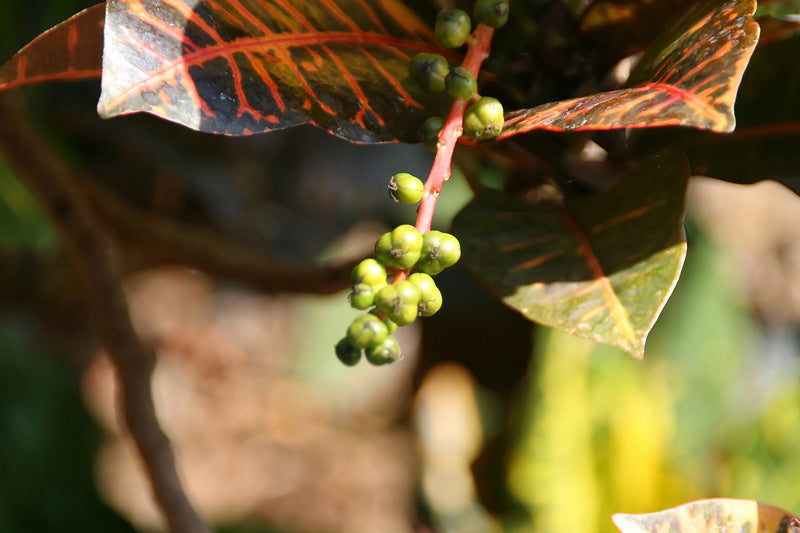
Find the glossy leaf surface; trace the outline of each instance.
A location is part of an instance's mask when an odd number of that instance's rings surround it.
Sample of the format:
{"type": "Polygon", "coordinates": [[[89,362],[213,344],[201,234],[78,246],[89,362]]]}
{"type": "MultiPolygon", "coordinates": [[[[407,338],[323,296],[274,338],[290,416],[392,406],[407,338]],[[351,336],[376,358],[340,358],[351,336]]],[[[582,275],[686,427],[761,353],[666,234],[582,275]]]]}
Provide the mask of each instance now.
{"type": "Polygon", "coordinates": [[[720,498],[693,502],[660,512],[639,515],[621,514],[614,515],[613,521],[622,533],[712,533],[742,532],[755,533],[800,533],[800,519],[779,508],[749,500],[724,499],[720,498]]]}
{"type": "Polygon", "coordinates": [[[685,160],[677,151],[669,151],[651,160],[608,192],[566,200],[563,205],[547,203],[530,204],[519,198],[497,193],[481,194],[456,217],[453,230],[462,242],[463,261],[491,286],[508,305],[518,310],[531,320],[569,333],[619,347],[637,357],[642,358],[646,337],[676,283],[684,259],[686,248],[682,225],[688,170],[685,160]]]}
{"type": "Polygon", "coordinates": [[[0,91],[24,85],[52,81],[63,81],[99,78],[101,73],[102,40],[105,5],[99,4],[80,12],[69,19],[45,32],[21,50],[0,68],[0,91]]]}
{"type": "Polygon", "coordinates": [[[200,131],[230,135],[244,135],[312,123],[340,137],[359,142],[413,141],[418,125],[431,113],[424,108],[432,102],[408,76],[408,61],[417,51],[440,51],[430,28],[398,0],[108,0],[102,88],[98,110],[105,117],[145,111],[200,131]]]}
{"type": "Polygon", "coordinates": [[[500,139],[535,129],[555,131],[654,127],[671,125],[692,127],[724,132],[732,131],[735,126],[733,107],[739,83],[758,40],[759,27],[752,17],[755,7],[755,0],[705,0],[694,5],[659,38],[647,50],[631,76],[631,87],[544,105],[507,114],[505,127],[500,139]]]}

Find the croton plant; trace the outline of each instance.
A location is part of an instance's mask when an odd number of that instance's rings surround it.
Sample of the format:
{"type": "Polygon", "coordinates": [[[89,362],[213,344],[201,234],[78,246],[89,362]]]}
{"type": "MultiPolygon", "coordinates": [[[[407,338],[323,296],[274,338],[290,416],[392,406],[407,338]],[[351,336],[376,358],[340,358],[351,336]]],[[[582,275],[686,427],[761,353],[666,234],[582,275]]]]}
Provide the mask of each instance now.
{"type": "MultiPolygon", "coordinates": [[[[100,79],[102,90],[97,109],[102,118],[144,111],[201,132],[231,136],[254,135],[308,123],[356,144],[428,142],[436,153],[427,181],[408,194],[421,204],[413,230],[428,235],[437,198],[446,192],[453,159],[470,152],[502,170],[506,179],[494,187],[467,175],[476,197],[456,216],[451,232],[460,240],[463,262],[508,305],[534,322],[620,348],[639,359],[645,354],[645,340],[677,282],[687,250],[683,227],[688,177],[696,174],[743,184],[771,178],[799,192],[800,88],[800,2],[788,0],[677,0],[511,1],[479,1],[465,34],[447,33],[426,2],[394,0],[110,0],[81,12],[40,35],[0,68],[0,91],[48,81],[100,79]],[[470,109],[488,97],[506,112],[489,136],[468,125],[470,109]],[[443,78],[455,71],[465,85],[444,91],[427,77],[436,76],[440,64],[443,78]],[[487,19],[485,10],[497,8],[501,20],[487,19]]],[[[623,532],[688,531],[737,531],[800,531],[800,521],[789,513],[755,502],[710,499],[648,516],[617,515],[614,521],[623,532]]],[[[415,274],[415,262],[393,264],[390,258],[388,285],[399,285],[415,274]]],[[[358,308],[368,309],[374,300],[357,293],[358,308]]],[[[376,317],[385,320],[392,307],[378,305],[376,317]]],[[[370,343],[358,336],[358,351],[370,343]]],[[[472,5],[458,5],[472,14],[472,5]]]]}

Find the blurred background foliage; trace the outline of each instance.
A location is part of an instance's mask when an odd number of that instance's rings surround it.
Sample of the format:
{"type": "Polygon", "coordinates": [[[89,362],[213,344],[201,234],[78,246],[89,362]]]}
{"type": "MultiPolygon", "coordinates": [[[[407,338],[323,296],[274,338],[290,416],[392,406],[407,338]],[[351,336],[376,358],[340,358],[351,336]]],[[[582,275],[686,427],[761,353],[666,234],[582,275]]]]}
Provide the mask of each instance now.
{"type": "MultiPolygon", "coordinates": [[[[440,276],[446,305],[440,314],[405,332],[406,359],[390,368],[342,368],[331,349],[351,318],[344,293],[328,296],[263,295],[234,280],[215,280],[195,271],[138,261],[136,245],[131,244],[131,276],[125,281],[138,330],[160,353],[155,387],[158,412],[176,446],[189,492],[219,531],[250,533],[273,531],[610,532],[612,512],[649,512],[694,499],[718,496],[758,499],[796,512],[800,510],[800,352],[796,306],[800,274],[797,196],[775,184],[716,187],[705,180],[693,182],[688,223],[689,255],[680,283],[651,335],[643,363],[612,349],[535,327],[502,306],[461,268],[440,276]],[[753,231],[729,232],[739,218],[753,231]]],[[[121,198],[145,217],[164,217],[211,230],[232,241],[284,257],[311,261],[364,254],[379,231],[413,218],[413,208],[397,208],[385,194],[386,177],[399,170],[425,175],[431,156],[418,146],[351,146],[307,127],[243,140],[200,135],[143,115],[101,122],[93,112],[99,89],[97,82],[27,88],[17,94],[44,136],[86,180],[86,188],[121,198]]],[[[57,233],[22,182],[0,162],[0,532],[29,532],[158,530],[160,526],[129,445],[116,428],[112,375],[84,317],[80,289],[62,256],[57,233]]],[[[6,59],[33,36],[93,2],[54,0],[38,3],[0,0],[0,58],[6,59]]],[[[568,93],[580,77],[582,62],[565,60],[547,67],[564,75],[526,80],[541,94],[568,93]]],[[[443,229],[472,193],[459,173],[446,186],[435,225],[443,229]]],[[[473,154],[461,163],[487,187],[507,180],[504,170],[473,154]]],[[[498,48],[514,56],[518,42],[498,40],[498,48]]],[[[530,0],[526,9],[537,14],[547,2],[530,0]]],[[[542,146],[564,145],[559,137],[545,137],[542,146]]]]}

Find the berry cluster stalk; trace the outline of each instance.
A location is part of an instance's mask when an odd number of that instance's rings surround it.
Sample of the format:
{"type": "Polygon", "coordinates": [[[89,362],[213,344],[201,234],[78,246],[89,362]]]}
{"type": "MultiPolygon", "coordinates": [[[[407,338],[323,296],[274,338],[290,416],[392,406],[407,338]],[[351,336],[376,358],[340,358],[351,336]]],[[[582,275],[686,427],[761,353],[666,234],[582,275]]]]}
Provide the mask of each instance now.
{"type": "MultiPolygon", "coordinates": [[[[452,159],[456,143],[463,132],[463,116],[470,101],[462,99],[455,99],[438,138],[436,155],[424,188],[424,193],[418,209],[418,214],[415,226],[418,231],[423,234],[430,231],[436,203],[444,182],[450,178],[452,159]]],[[[470,41],[468,51],[462,64],[476,80],[483,61],[489,56],[492,37],[495,29],[480,23],[474,32],[470,41]]],[[[408,274],[408,270],[398,272],[392,281],[394,283],[405,280],[408,274]]]]}
{"type": "MultiPolygon", "coordinates": [[[[450,112],[440,133],[435,158],[430,172],[425,184],[425,191],[418,210],[418,216],[415,226],[420,233],[424,233],[430,230],[436,202],[444,181],[450,178],[452,158],[455,146],[463,131],[462,125],[464,116],[469,100],[457,99],[453,102],[450,112]]],[[[491,41],[495,29],[480,23],[475,31],[462,65],[477,79],[481,64],[489,56],[491,41]]]]}

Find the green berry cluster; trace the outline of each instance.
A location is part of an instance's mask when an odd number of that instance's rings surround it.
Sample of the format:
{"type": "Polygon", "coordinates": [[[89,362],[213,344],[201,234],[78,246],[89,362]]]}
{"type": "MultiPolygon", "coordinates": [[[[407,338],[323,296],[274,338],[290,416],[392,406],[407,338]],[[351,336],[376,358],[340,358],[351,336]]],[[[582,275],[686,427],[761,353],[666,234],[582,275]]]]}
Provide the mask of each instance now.
{"type": "MultiPolygon", "coordinates": [[[[464,134],[472,140],[486,140],[496,137],[501,133],[503,125],[503,108],[499,101],[493,98],[477,96],[477,83],[474,77],[466,68],[459,66],[451,69],[446,59],[441,55],[422,52],[412,58],[409,69],[410,74],[424,90],[435,93],[445,92],[453,98],[463,100],[473,100],[466,113],[463,126],[464,134]]],[[[459,48],[467,42],[473,25],[472,20],[496,29],[502,27],[508,19],[509,7],[508,0],[477,0],[473,10],[473,19],[462,9],[449,8],[441,10],[437,15],[435,23],[435,35],[440,44],[447,48],[459,48]]],[[[425,121],[419,131],[418,138],[429,149],[436,150],[440,131],[445,121],[439,117],[432,117],[425,121]]]]}
{"type": "MultiPolygon", "coordinates": [[[[400,346],[392,335],[397,327],[411,324],[418,316],[427,317],[436,313],[442,306],[442,296],[432,277],[458,261],[460,257],[460,243],[453,235],[437,231],[429,231],[422,234],[413,226],[405,224],[381,235],[375,245],[375,256],[361,261],[353,270],[350,277],[351,289],[349,300],[352,308],[369,311],[358,317],[350,324],[345,337],[336,344],[335,351],[338,358],[349,367],[358,363],[364,353],[370,364],[381,365],[398,360],[401,356],[400,346]],[[400,271],[409,275],[404,279],[393,277],[390,284],[389,276],[396,276],[400,271]]],[[[417,203],[421,198],[425,187],[419,179],[407,173],[401,173],[392,177],[389,187],[392,198],[403,203],[417,203]]]]}

